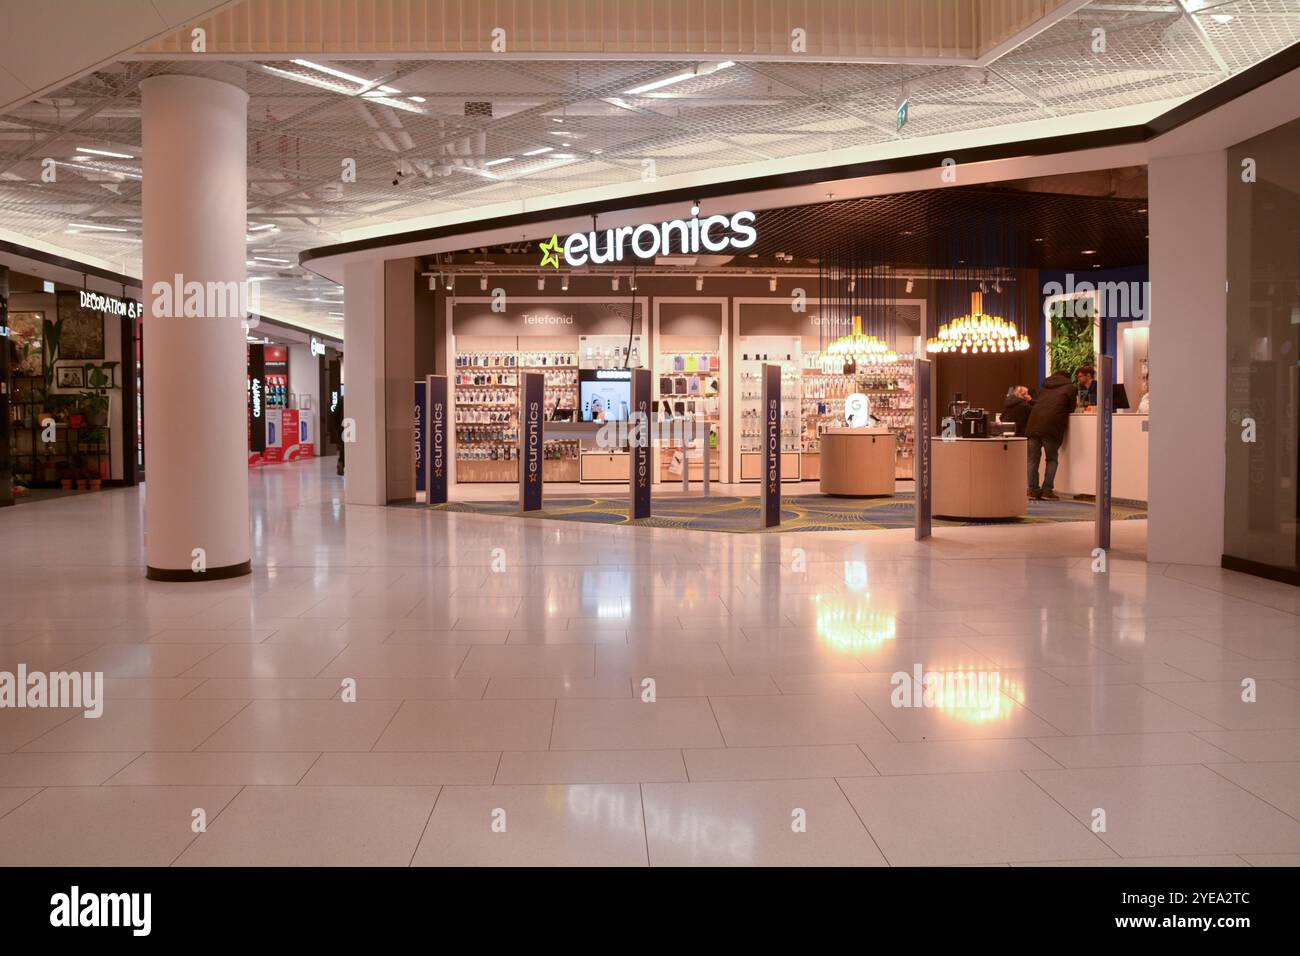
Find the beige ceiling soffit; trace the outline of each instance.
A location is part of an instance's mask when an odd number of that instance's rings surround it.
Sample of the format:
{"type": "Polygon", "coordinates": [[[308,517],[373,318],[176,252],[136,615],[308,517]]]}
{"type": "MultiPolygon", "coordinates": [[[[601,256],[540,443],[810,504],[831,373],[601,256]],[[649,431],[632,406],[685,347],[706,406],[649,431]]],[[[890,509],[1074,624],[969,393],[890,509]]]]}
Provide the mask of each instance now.
{"type": "MultiPolygon", "coordinates": [[[[42,0],[38,16],[50,22],[64,21],[65,26],[75,23],[76,36],[85,38],[86,56],[94,57],[90,62],[66,56],[76,45],[68,43],[60,47],[68,61],[58,78],[34,86],[12,68],[5,71],[24,90],[0,105],[0,115],[61,88],[81,77],[126,58],[141,45],[151,43],[173,34],[184,25],[185,30],[201,18],[219,14],[226,8],[238,5],[245,0],[223,0],[216,2],[197,0],[153,0],[140,6],[145,10],[135,36],[124,47],[119,42],[107,47],[95,37],[111,35],[111,30],[98,30],[102,21],[113,20],[120,33],[123,22],[123,9],[114,2],[95,0],[42,0]]],[[[0,41],[0,60],[12,66],[16,57],[7,54],[7,47],[14,43],[30,44],[35,37],[22,23],[9,22],[0,41]]]]}
{"type": "Polygon", "coordinates": [[[979,67],[987,66],[1062,20],[1072,15],[1088,4],[1091,0],[1065,0],[1047,5],[1055,8],[1026,23],[1014,33],[1006,37],[984,52],[980,57],[979,67]]]}
{"type": "Polygon", "coordinates": [[[176,59],[192,55],[238,58],[325,55],[340,58],[438,57],[619,58],[651,59],[690,56],[817,62],[842,61],[980,66],[1073,12],[1087,0],[802,0],[798,3],[725,0],[500,0],[470,4],[460,0],[389,0],[383,4],[358,0],[246,0],[196,24],[207,31],[207,53],[191,54],[188,32],[159,39],[137,51],[133,59],[176,59]]]}

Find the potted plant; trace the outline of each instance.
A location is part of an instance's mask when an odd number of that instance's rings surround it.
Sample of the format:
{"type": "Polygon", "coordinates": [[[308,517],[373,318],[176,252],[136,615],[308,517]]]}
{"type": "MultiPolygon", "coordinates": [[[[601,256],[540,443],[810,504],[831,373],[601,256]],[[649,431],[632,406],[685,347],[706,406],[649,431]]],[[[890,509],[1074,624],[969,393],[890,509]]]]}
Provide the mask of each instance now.
{"type": "Polygon", "coordinates": [[[100,491],[103,483],[98,470],[91,468],[86,471],[89,490],[94,491],[100,491]]]}
{"type": "Polygon", "coordinates": [[[59,465],[57,470],[58,478],[62,490],[72,490],[75,480],[75,470],[73,466],[70,462],[64,462],[59,465]]]}
{"type": "MultiPolygon", "coordinates": [[[[101,427],[107,425],[109,406],[109,397],[106,391],[95,389],[80,392],[80,405],[90,426],[101,427]]],[[[99,371],[95,369],[91,373],[99,371]]]]}

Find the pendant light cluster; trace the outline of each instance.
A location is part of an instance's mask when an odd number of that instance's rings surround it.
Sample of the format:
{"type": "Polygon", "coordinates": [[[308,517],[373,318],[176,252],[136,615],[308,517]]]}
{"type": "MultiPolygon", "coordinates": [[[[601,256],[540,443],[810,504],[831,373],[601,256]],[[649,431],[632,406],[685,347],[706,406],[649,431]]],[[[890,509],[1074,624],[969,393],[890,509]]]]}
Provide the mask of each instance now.
{"type": "Polygon", "coordinates": [[[938,334],[927,341],[926,351],[930,353],[958,353],[962,354],[1009,353],[1028,350],[1030,346],[1028,337],[1012,323],[1001,317],[987,314],[983,310],[983,294],[977,291],[972,293],[969,314],[954,318],[940,326],[938,334]]]}
{"type": "Polygon", "coordinates": [[[891,342],[896,338],[896,317],[890,302],[894,278],[893,267],[860,250],[847,250],[823,255],[819,262],[819,296],[821,304],[821,366],[824,371],[835,374],[898,362],[898,354],[891,342]]]}
{"type": "Polygon", "coordinates": [[[937,333],[927,340],[926,353],[985,356],[1021,353],[1030,349],[1028,330],[1036,300],[1031,301],[1033,291],[1017,281],[1027,260],[1022,231],[1010,209],[990,209],[976,221],[931,223],[929,245],[930,272],[934,280],[931,307],[939,324],[937,333]]]}

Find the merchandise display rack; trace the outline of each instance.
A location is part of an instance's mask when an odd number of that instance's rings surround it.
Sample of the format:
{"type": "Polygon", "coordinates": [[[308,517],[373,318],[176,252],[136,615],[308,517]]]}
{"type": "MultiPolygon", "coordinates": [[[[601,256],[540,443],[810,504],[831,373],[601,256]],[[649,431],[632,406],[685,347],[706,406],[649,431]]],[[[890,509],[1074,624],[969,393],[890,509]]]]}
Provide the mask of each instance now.
{"type": "MultiPolygon", "coordinates": [[[[710,457],[710,480],[719,481],[721,472],[718,452],[722,421],[721,355],[717,347],[710,349],[664,349],[658,353],[658,380],[656,384],[660,421],[689,420],[707,425],[709,429],[710,457]]],[[[681,469],[674,470],[674,461],[683,450],[680,445],[669,442],[659,446],[659,473],[661,481],[680,479],[681,469]]],[[[683,456],[683,467],[690,467],[692,479],[702,478],[702,461],[693,466],[690,456],[683,456]]],[[[693,454],[700,455],[697,444],[693,454]]]]}

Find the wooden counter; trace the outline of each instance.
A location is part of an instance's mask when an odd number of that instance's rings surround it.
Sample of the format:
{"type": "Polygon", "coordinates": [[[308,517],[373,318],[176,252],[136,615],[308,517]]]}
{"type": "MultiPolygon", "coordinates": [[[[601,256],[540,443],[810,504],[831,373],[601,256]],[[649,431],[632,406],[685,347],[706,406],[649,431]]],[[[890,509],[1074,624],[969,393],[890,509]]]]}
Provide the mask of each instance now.
{"type": "Polygon", "coordinates": [[[888,428],[831,428],[823,433],[820,440],[820,489],[823,494],[836,496],[859,497],[893,495],[895,488],[895,470],[896,438],[888,428]]]}
{"type": "Polygon", "coordinates": [[[944,440],[936,436],[931,443],[933,462],[932,493],[932,513],[937,516],[982,519],[1012,518],[1027,515],[1027,439],[1014,437],[944,440]]]}

